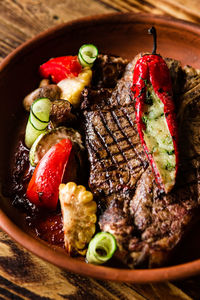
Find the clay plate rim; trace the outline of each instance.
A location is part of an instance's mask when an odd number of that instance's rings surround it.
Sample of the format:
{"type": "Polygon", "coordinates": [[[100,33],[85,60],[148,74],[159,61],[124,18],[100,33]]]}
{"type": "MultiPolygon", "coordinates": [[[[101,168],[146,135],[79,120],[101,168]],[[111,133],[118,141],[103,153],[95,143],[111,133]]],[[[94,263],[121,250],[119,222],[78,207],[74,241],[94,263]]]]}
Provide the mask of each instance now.
{"type": "MultiPolygon", "coordinates": [[[[45,244],[34,238],[23,231],[13,223],[0,208],[0,227],[17,242],[27,249],[41,258],[59,267],[79,274],[101,279],[128,282],[143,283],[158,282],[178,279],[195,275],[200,273],[200,259],[190,262],[178,265],[155,269],[145,269],[139,270],[121,269],[92,265],[67,256],[64,253],[56,251],[45,244]]],[[[26,52],[33,51],[35,45],[53,38],[54,34],[57,36],[62,35],[64,30],[72,28],[78,24],[83,24],[89,26],[100,23],[114,23],[118,21],[120,23],[150,23],[163,25],[167,24],[177,29],[183,29],[200,36],[200,26],[189,22],[168,17],[158,16],[147,14],[121,13],[115,13],[113,14],[99,15],[80,19],[66,23],[61,24],[47,30],[39,34],[30,40],[22,44],[7,56],[0,65],[0,72],[2,72],[15,58],[23,56],[26,52]]]]}

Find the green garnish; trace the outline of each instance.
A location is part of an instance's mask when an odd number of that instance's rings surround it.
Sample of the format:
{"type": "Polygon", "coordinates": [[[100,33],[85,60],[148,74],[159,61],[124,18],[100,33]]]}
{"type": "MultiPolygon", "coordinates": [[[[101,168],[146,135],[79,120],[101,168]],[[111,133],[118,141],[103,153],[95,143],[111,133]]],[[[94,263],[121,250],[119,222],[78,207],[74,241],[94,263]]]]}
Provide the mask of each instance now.
{"type": "Polygon", "coordinates": [[[172,155],[176,152],[174,150],[168,151],[167,149],[166,152],[168,155],[172,155]]]}
{"type": "Polygon", "coordinates": [[[94,62],[96,59],[98,55],[98,50],[96,46],[92,44],[85,44],[81,46],[78,53],[78,57],[80,64],[84,67],[92,67],[94,62]]]}
{"type": "Polygon", "coordinates": [[[169,162],[167,162],[166,166],[165,164],[165,169],[169,171],[171,171],[175,169],[175,166],[173,165],[169,162]]]}
{"type": "Polygon", "coordinates": [[[166,137],[166,138],[162,140],[163,144],[168,145],[174,144],[173,143],[172,138],[169,136],[166,137]]]}
{"type": "Polygon", "coordinates": [[[147,124],[148,120],[148,119],[147,115],[143,115],[145,116],[142,116],[142,120],[145,125],[147,124]]]}
{"type": "Polygon", "coordinates": [[[117,248],[117,244],[114,236],[111,234],[107,232],[98,232],[90,242],[88,248],[86,256],[86,258],[89,263],[98,264],[102,264],[109,260],[113,255],[117,248]]]}
{"type": "Polygon", "coordinates": [[[28,121],[26,128],[25,137],[25,143],[28,148],[32,148],[31,147],[36,139],[37,139],[39,135],[45,132],[47,128],[49,123],[49,119],[51,108],[51,101],[47,98],[41,98],[36,100],[35,100],[31,106],[30,113],[28,121]]]}

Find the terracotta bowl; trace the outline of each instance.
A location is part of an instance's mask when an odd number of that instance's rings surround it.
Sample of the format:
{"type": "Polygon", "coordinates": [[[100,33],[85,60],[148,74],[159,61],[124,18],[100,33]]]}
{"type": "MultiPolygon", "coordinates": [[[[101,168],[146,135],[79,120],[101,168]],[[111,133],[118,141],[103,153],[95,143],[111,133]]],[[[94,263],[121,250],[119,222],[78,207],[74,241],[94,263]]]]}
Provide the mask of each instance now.
{"type": "MultiPolygon", "coordinates": [[[[132,59],[138,52],[152,50],[152,37],[148,36],[147,29],[152,25],[156,26],[158,34],[158,50],[162,55],[180,60],[184,64],[189,64],[200,69],[200,26],[168,18],[137,14],[113,14],[87,18],[60,25],[41,34],[19,47],[8,56],[2,63],[0,67],[0,89],[1,93],[0,110],[1,114],[0,123],[1,140],[0,155],[0,182],[5,181],[11,154],[13,148],[17,126],[21,121],[23,115],[22,100],[25,95],[36,87],[39,81],[37,70],[41,63],[52,57],[69,54],[76,54],[81,44],[90,42],[95,44],[99,49],[101,53],[111,53],[132,59]]],[[[97,278],[131,282],[151,282],[178,279],[200,273],[200,244],[198,243],[200,231],[200,226],[196,226],[193,232],[182,246],[174,260],[174,264],[168,267],[148,270],[132,270],[119,268],[116,264],[115,268],[91,265],[76,259],[70,258],[62,251],[52,249],[43,242],[30,235],[27,228],[21,221],[20,214],[11,205],[10,201],[1,194],[0,209],[0,225],[9,235],[26,248],[42,258],[65,269],[97,278]]]]}

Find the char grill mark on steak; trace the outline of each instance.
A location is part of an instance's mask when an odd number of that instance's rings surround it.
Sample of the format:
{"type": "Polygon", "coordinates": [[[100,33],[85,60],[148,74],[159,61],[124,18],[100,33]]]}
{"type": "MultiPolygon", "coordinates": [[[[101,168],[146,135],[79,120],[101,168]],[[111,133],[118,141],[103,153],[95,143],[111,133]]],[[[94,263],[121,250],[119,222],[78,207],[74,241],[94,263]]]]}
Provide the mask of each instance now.
{"type": "MultiPolygon", "coordinates": [[[[122,128],[124,129],[120,131],[110,111],[95,111],[93,112],[86,113],[86,136],[87,134],[86,143],[87,147],[89,150],[89,158],[91,165],[90,187],[94,185],[93,192],[97,193],[103,190],[105,195],[108,195],[119,190],[125,186],[132,186],[135,182],[137,175],[141,175],[143,171],[143,167],[135,152],[129,150],[136,144],[135,139],[136,135],[132,134],[129,142],[123,132],[127,125],[122,128]]],[[[126,118],[122,117],[123,122],[127,123],[126,118]]],[[[116,114],[121,114],[120,110],[116,110],[116,114]]]]}
{"type": "MultiPolygon", "coordinates": [[[[130,96],[127,94],[127,87],[129,90],[130,82],[128,87],[121,84],[119,90],[115,90],[115,94],[110,92],[114,85],[101,88],[96,91],[95,86],[91,87],[94,89],[88,89],[83,92],[84,99],[82,105],[86,122],[85,126],[86,136],[86,145],[88,150],[90,165],[90,178],[89,183],[91,188],[95,194],[105,194],[107,203],[116,197],[114,193],[119,192],[128,186],[130,188],[135,185],[136,180],[140,177],[144,170],[143,161],[137,154],[143,152],[143,148],[138,143],[138,137],[135,130],[130,124],[132,125],[134,121],[134,116],[130,96]],[[127,105],[126,109],[128,113],[124,112],[124,107],[119,107],[117,98],[121,95],[124,95],[124,99],[127,105]],[[120,89],[126,90],[121,93],[120,89]],[[136,150],[130,151],[131,148],[136,150]],[[98,98],[94,97],[98,94],[98,98]]],[[[110,64],[109,63],[110,68],[112,59],[113,69],[124,70],[127,63],[127,61],[120,58],[109,58],[110,64]],[[120,67],[116,67],[116,64],[121,65],[120,67]]],[[[103,60],[106,59],[104,55],[103,60]]],[[[115,84],[116,86],[117,81],[116,79],[115,84]]],[[[115,78],[118,79],[119,75],[115,78]]]]}
{"type": "Polygon", "coordinates": [[[198,206],[200,188],[199,181],[200,152],[199,127],[199,117],[192,108],[195,103],[196,110],[200,109],[200,88],[198,84],[197,74],[191,75],[191,69],[189,79],[190,83],[186,82],[182,90],[178,84],[183,75],[187,77],[187,72],[182,70],[179,62],[166,58],[173,80],[173,87],[178,113],[184,105],[180,134],[180,166],[175,189],[168,195],[162,194],[156,186],[153,174],[140,142],[136,129],[134,107],[130,97],[130,87],[132,83],[132,74],[134,61],[126,66],[126,71],[113,90],[98,99],[93,106],[92,102],[94,91],[90,89],[90,102],[85,96],[86,110],[83,106],[86,123],[85,129],[87,150],[89,154],[90,170],[90,177],[89,182],[92,192],[100,196],[100,201],[106,203],[107,208],[100,217],[100,226],[102,230],[113,233],[116,237],[119,249],[118,256],[131,267],[142,266],[154,267],[165,263],[170,253],[183,236],[186,227],[192,222],[193,212],[198,206]],[[177,93],[181,91],[182,95],[178,100],[177,93]],[[126,185],[120,184],[126,181],[126,185]],[[188,102],[189,97],[193,99],[188,102]]]}

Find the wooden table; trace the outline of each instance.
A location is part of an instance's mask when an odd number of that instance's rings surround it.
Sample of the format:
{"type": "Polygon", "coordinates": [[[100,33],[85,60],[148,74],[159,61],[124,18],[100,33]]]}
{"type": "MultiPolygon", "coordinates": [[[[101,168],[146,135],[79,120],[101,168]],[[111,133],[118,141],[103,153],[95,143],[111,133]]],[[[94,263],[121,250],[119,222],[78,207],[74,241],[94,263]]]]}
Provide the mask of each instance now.
{"type": "MultiPolygon", "coordinates": [[[[8,235],[0,231],[0,299],[31,299],[35,300],[40,299],[103,299],[107,300],[112,299],[134,299],[138,300],[149,299],[160,299],[164,300],[179,299],[200,299],[200,276],[183,280],[178,282],[170,282],[144,285],[119,283],[88,278],[62,270],[36,257],[13,241],[8,235]]],[[[128,0],[46,0],[0,0],[0,61],[9,53],[19,45],[40,32],[48,28],[57,24],[81,17],[96,14],[108,13],[121,11],[124,12],[132,11],[137,12],[149,12],[157,14],[165,14],[195,22],[200,23],[200,4],[199,0],[128,0]]]]}

